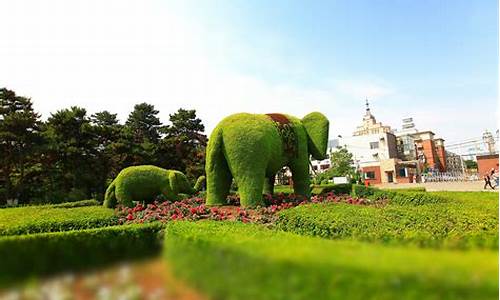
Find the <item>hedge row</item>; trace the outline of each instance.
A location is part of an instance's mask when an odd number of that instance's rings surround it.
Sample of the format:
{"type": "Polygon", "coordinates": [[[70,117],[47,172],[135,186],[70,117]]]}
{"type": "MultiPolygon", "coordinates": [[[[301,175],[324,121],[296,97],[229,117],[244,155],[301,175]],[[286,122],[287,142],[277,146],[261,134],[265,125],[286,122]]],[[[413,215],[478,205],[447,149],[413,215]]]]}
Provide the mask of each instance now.
{"type": "Polygon", "coordinates": [[[39,206],[26,206],[28,207],[10,208],[0,210],[0,236],[26,234],[33,233],[62,231],[92,228],[113,225],[117,224],[118,220],[112,209],[108,209],[101,206],[92,206],[78,207],[69,209],[67,208],[39,206]]]}
{"type": "Polygon", "coordinates": [[[414,191],[414,189],[390,190],[384,190],[372,187],[368,187],[361,185],[352,185],[352,196],[361,198],[365,198],[373,200],[379,200],[388,199],[390,204],[409,205],[420,205],[432,203],[442,203],[447,201],[447,199],[431,193],[414,191]]]}
{"type": "Polygon", "coordinates": [[[311,193],[315,195],[318,195],[331,192],[337,195],[347,194],[351,194],[352,184],[326,184],[324,185],[317,185],[313,186],[311,193]]]}
{"type": "MultiPolygon", "coordinates": [[[[316,195],[332,192],[337,195],[346,194],[350,194],[352,189],[352,184],[323,184],[319,185],[311,185],[311,194],[316,195]]],[[[294,192],[293,187],[286,185],[276,185],[274,188],[274,193],[281,193],[290,194],[294,192]]]]}
{"type": "Polygon", "coordinates": [[[164,254],[176,275],[189,282],[212,298],[217,299],[370,299],[375,295],[380,299],[498,299],[498,253],[494,251],[475,251],[459,252],[455,251],[392,247],[349,241],[335,241],[302,236],[284,232],[276,232],[257,225],[209,221],[205,222],[172,222],[167,227],[164,254]]]}
{"type": "Polygon", "coordinates": [[[45,275],[62,271],[75,271],[103,265],[121,260],[144,257],[159,252],[161,248],[162,238],[162,224],[151,223],[146,225],[131,225],[115,226],[93,229],[16,236],[0,237],[0,285],[4,285],[34,276],[45,275]]]}
{"type": "Polygon", "coordinates": [[[67,202],[58,204],[54,204],[48,205],[49,207],[54,208],[71,208],[89,206],[98,206],[102,204],[98,201],[94,199],[89,199],[91,200],[84,200],[72,202],[67,202]]]}
{"type": "Polygon", "coordinates": [[[306,235],[311,235],[334,239],[347,238],[389,244],[411,244],[423,247],[440,247],[460,249],[483,248],[498,249],[498,212],[483,210],[470,209],[466,206],[453,203],[431,204],[418,206],[410,205],[389,205],[382,208],[373,206],[361,206],[329,203],[301,206],[280,212],[278,218],[277,227],[283,230],[306,235]]]}

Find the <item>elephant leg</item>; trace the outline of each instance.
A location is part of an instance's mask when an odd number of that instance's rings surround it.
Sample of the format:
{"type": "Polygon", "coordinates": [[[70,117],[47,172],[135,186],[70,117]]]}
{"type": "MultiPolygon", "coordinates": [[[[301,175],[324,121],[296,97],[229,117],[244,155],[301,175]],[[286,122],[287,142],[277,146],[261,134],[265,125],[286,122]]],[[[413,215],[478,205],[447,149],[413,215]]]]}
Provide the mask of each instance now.
{"type": "Polygon", "coordinates": [[[121,204],[128,207],[132,207],[133,205],[133,199],[130,193],[128,193],[128,191],[123,189],[117,188],[116,190],[115,188],[115,193],[116,199],[118,204],[121,204]]]}
{"type": "Polygon", "coordinates": [[[238,185],[238,190],[240,198],[240,202],[241,206],[248,207],[262,206],[264,204],[262,194],[264,184],[265,180],[264,168],[262,168],[262,171],[257,174],[254,171],[256,166],[253,166],[253,170],[249,168],[245,168],[243,167],[236,170],[235,179],[238,185]]]}
{"type": "Polygon", "coordinates": [[[226,199],[229,194],[232,181],[232,176],[222,152],[219,157],[214,160],[212,159],[206,169],[207,176],[206,177],[206,183],[207,193],[206,204],[209,206],[226,205],[226,199]]]}
{"type": "Polygon", "coordinates": [[[273,176],[266,177],[264,183],[263,192],[264,194],[268,194],[273,195],[274,193],[274,187],[275,179],[275,175],[271,175],[273,176]]]}
{"type": "Polygon", "coordinates": [[[309,170],[308,159],[305,159],[291,166],[293,185],[295,194],[304,196],[308,198],[310,197],[310,181],[309,170]]]}

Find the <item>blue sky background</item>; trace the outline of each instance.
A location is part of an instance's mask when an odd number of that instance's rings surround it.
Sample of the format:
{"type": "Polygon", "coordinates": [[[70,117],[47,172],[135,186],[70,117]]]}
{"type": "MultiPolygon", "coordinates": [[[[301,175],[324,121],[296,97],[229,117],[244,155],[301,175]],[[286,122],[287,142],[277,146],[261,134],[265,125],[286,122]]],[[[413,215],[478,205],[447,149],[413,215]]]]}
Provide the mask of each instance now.
{"type": "Polygon", "coordinates": [[[484,129],[496,130],[498,115],[497,90],[498,76],[498,2],[493,0],[471,1],[346,1],[103,1],[44,1],[24,1],[0,1],[0,10],[10,12],[0,22],[0,33],[7,37],[0,41],[0,84],[32,97],[38,110],[46,117],[54,110],[76,104],[86,107],[91,112],[107,109],[117,112],[123,121],[135,102],[146,101],[154,104],[161,110],[163,122],[179,107],[196,108],[210,131],[223,116],[236,112],[283,112],[301,116],[313,110],[321,110],[332,120],[331,136],[349,135],[360,122],[364,109],[364,99],[369,97],[374,115],[381,121],[396,128],[400,127],[402,118],[412,116],[418,129],[430,129],[450,142],[481,136],[484,129]],[[31,20],[23,24],[15,23],[20,17],[31,20]]]}

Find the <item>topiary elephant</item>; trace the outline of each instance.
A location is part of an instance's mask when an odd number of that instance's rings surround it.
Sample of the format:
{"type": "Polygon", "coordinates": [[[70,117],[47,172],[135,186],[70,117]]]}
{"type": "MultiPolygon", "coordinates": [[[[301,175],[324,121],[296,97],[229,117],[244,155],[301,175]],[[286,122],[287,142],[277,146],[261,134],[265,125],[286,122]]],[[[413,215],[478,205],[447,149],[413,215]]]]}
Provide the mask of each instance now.
{"type": "Polygon", "coordinates": [[[280,114],[256,114],[240,113],[229,116],[222,120],[213,131],[208,142],[206,157],[207,205],[223,205],[228,194],[233,177],[237,183],[240,196],[240,202],[242,206],[254,206],[263,204],[262,193],[273,193],[275,174],[285,166],[291,168],[294,189],[295,193],[309,197],[310,193],[309,160],[309,155],[318,160],[325,158],[328,139],[329,121],[324,115],[318,112],[313,112],[301,119],[291,116],[280,114]]]}
{"type": "Polygon", "coordinates": [[[140,166],[133,166],[123,169],[108,187],[105,194],[104,206],[112,208],[118,203],[129,207],[133,205],[133,201],[137,201],[152,202],[156,196],[163,195],[170,200],[180,200],[180,194],[185,194],[192,195],[195,191],[190,185],[186,177],[182,172],[174,170],[168,170],[158,167],[150,165],[144,165],[140,166]]]}

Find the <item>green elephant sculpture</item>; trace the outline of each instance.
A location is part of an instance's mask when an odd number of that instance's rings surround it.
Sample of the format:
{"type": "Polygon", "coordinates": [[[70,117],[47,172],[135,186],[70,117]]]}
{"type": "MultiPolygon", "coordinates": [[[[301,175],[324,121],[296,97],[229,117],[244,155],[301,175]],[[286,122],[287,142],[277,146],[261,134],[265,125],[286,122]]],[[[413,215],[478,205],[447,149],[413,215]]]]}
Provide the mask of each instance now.
{"type": "Polygon", "coordinates": [[[104,206],[112,208],[119,204],[127,206],[133,206],[133,201],[137,201],[152,202],[157,195],[163,195],[170,200],[180,200],[181,193],[191,195],[196,191],[190,185],[188,180],[182,172],[174,170],[168,170],[158,167],[150,165],[142,165],[140,166],[133,166],[123,169],[107,188],[105,195],[104,206]]]}
{"type": "Polygon", "coordinates": [[[237,182],[241,206],[252,206],[263,205],[262,193],[273,193],[275,174],[286,165],[292,170],[294,193],[310,197],[309,155],[318,160],[325,158],[328,140],[329,122],[325,116],[318,112],[313,112],[301,119],[283,114],[256,114],[240,113],[229,116],[222,120],[213,131],[208,142],[206,153],[206,167],[207,205],[224,205],[233,179],[237,182]]]}

